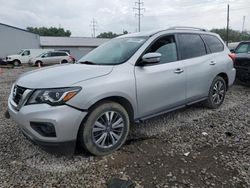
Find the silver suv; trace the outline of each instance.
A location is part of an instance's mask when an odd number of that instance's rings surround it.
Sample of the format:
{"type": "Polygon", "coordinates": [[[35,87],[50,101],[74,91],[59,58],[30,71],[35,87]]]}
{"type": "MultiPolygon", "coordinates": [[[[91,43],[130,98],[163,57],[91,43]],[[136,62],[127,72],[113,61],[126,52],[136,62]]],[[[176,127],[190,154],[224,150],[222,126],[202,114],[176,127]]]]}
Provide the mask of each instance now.
{"type": "Polygon", "coordinates": [[[42,146],[49,146],[55,149],[65,149],[60,151],[69,152],[74,151],[76,142],[84,149],[95,155],[106,155],[120,148],[127,138],[131,124],[139,121],[202,101],[210,108],[218,108],[223,102],[227,90],[233,83],[235,79],[235,71],[229,50],[218,35],[204,30],[195,28],[176,27],[165,30],[124,35],[114,39],[100,46],[86,55],[75,64],[69,64],[59,65],[26,73],[19,78],[13,85],[8,102],[8,109],[11,116],[18,124],[24,134],[29,138],[42,146]]]}

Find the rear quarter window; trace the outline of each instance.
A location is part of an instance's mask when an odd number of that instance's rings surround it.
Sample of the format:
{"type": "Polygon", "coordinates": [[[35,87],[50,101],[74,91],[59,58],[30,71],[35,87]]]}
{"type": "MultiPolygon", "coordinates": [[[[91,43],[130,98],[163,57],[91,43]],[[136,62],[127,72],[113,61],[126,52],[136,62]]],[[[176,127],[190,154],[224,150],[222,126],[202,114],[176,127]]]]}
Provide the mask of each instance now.
{"type": "Polygon", "coordinates": [[[224,46],[222,42],[215,36],[209,35],[202,35],[202,37],[210,50],[211,54],[212,53],[220,52],[224,50],[224,46]]]}
{"type": "Polygon", "coordinates": [[[184,59],[194,58],[197,57],[201,56],[206,55],[206,50],[205,45],[203,41],[200,36],[201,35],[195,34],[179,34],[178,37],[180,45],[181,58],[184,59]]]}

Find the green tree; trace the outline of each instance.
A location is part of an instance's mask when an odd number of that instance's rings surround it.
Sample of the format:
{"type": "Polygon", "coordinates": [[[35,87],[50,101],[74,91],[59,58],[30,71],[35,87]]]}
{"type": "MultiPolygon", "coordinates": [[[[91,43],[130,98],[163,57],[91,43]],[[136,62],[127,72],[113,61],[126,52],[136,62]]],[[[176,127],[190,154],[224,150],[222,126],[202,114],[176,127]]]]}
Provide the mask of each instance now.
{"type": "Polygon", "coordinates": [[[97,37],[98,38],[114,38],[121,35],[126,34],[128,34],[128,31],[124,30],[123,33],[123,34],[118,34],[111,32],[112,31],[100,33],[97,37]]]}
{"type": "MultiPolygon", "coordinates": [[[[241,32],[236,30],[229,29],[229,41],[227,42],[237,42],[241,41],[250,40],[250,33],[246,31],[245,32],[241,32]]],[[[227,37],[227,31],[224,27],[223,29],[213,29],[210,31],[218,34],[219,34],[224,41],[226,41],[227,37]]]]}
{"type": "Polygon", "coordinates": [[[71,33],[69,30],[64,30],[63,28],[49,27],[51,28],[43,27],[27,27],[26,30],[37,34],[41,36],[64,36],[68,37],[72,34],[71,33]]]}

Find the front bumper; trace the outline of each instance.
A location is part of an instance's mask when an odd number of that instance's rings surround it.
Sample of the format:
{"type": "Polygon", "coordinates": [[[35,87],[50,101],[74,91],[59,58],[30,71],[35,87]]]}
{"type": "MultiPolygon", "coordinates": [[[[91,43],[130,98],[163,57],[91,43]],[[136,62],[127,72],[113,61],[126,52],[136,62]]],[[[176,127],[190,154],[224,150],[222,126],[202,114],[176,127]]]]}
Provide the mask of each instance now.
{"type": "MultiPolygon", "coordinates": [[[[11,117],[18,125],[26,137],[27,137],[34,142],[41,146],[48,151],[55,151],[56,153],[60,152],[60,148],[65,149],[67,152],[74,151],[79,127],[82,121],[87,114],[88,113],[73,108],[66,105],[58,106],[53,107],[47,104],[38,104],[32,105],[22,106],[19,111],[15,109],[11,96],[8,100],[8,111],[11,117]],[[38,132],[32,128],[30,124],[32,122],[36,122],[49,123],[54,125],[56,136],[52,137],[43,136],[38,132]]],[[[64,153],[64,151],[61,152],[64,153]]]]}

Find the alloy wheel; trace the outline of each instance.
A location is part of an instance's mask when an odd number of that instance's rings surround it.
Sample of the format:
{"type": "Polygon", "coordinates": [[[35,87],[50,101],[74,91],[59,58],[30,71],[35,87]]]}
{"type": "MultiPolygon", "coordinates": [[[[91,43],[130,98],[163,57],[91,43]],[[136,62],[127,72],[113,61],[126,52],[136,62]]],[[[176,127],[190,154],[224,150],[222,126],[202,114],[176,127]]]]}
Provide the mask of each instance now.
{"type": "Polygon", "coordinates": [[[226,90],[225,92],[225,87],[224,83],[220,80],[218,80],[214,85],[213,89],[212,100],[214,104],[219,104],[223,101],[225,94],[226,90]]]}
{"type": "Polygon", "coordinates": [[[113,146],[119,141],[123,134],[124,128],[124,120],[123,118],[118,112],[114,111],[107,111],[100,115],[95,122],[92,131],[92,137],[94,142],[98,147],[103,148],[109,148],[113,146]]]}

